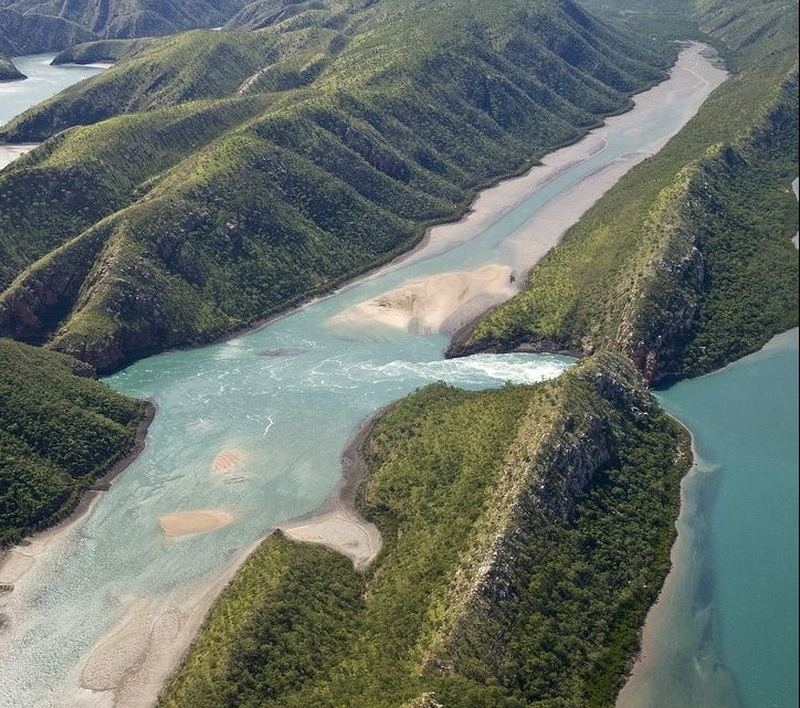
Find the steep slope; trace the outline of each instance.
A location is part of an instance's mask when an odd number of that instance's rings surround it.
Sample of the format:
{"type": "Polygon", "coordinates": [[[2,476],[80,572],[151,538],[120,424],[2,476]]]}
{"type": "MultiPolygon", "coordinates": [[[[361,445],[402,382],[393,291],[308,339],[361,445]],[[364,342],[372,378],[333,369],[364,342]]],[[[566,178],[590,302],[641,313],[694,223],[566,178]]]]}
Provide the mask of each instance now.
{"type": "Polygon", "coordinates": [[[151,44],[156,40],[149,38],[139,39],[112,39],[93,41],[72,46],[59,53],[51,62],[55,65],[72,63],[79,64],[87,64],[103,62],[115,62],[132,57],[151,44]]]}
{"type": "Polygon", "coordinates": [[[25,77],[8,58],[0,54],[0,81],[17,80],[25,78],[25,77]]]}
{"type": "Polygon", "coordinates": [[[639,47],[567,2],[509,0],[499,6],[465,0],[413,4],[385,0],[337,19],[342,32],[326,23],[296,28],[290,22],[257,33],[195,32],[153,43],[128,60],[17,119],[4,129],[5,139],[36,140],[79,122],[95,125],[63,132],[0,174],[0,252],[7,267],[1,274],[0,331],[31,341],[45,341],[106,371],[142,355],[171,346],[206,340],[317,294],[413,245],[428,224],[461,214],[477,188],[501,176],[529,166],[541,153],[579,137],[603,116],[629,106],[628,94],[662,77],[663,56],[639,47]],[[175,128],[167,135],[157,127],[166,120],[175,128]],[[50,204],[47,210],[31,211],[33,202],[50,204]]]}
{"type": "Polygon", "coordinates": [[[69,357],[5,339],[0,339],[0,547],[13,543],[27,533],[53,524],[66,516],[76,505],[82,493],[107,473],[135,447],[138,429],[143,428],[147,417],[145,404],[119,395],[92,378],[88,366],[69,357]]]}
{"type": "Polygon", "coordinates": [[[687,435],[659,410],[634,371],[619,358],[600,354],[550,383],[473,394],[436,384],[400,401],[373,426],[363,449],[370,467],[362,492],[363,512],[381,528],[385,549],[363,578],[332,552],[291,543],[278,535],[262,543],[219,599],[184,664],[162,698],[161,705],[368,706],[372,708],[445,705],[455,707],[610,706],[638,643],[638,628],[668,569],[679,481],[690,461],[687,435]]]}
{"type": "Polygon", "coordinates": [[[789,239],[797,229],[797,206],[788,188],[798,171],[798,96],[796,7],[769,5],[774,12],[768,20],[763,7],[714,3],[711,8],[728,7],[721,15],[714,14],[707,28],[727,46],[727,52],[740,71],[710,99],[694,119],[661,153],[626,176],[531,273],[527,289],[456,339],[450,354],[486,349],[505,350],[521,346],[538,350],[590,351],[606,347],[629,355],[650,381],[707,372],[761,347],[772,335],[798,323],[798,256],[789,239]]]}
{"type": "Polygon", "coordinates": [[[61,50],[71,45],[96,39],[96,35],[84,27],[59,16],[49,16],[35,13],[23,14],[0,3],[0,51],[9,56],[14,56],[41,53],[53,50],[61,50]]]}
{"type": "Polygon", "coordinates": [[[222,25],[244,6],[244,0],[223,0],[216,2],[201,0],[112,0],[100,3],[90,0],[71,0],[65,3],[52,0],[0,0],[0,48],[10,46],[12,55],[30,54],[64,49],[80,42],[111,38],[162,36],[197,27],[213,27],[222,25]]]}

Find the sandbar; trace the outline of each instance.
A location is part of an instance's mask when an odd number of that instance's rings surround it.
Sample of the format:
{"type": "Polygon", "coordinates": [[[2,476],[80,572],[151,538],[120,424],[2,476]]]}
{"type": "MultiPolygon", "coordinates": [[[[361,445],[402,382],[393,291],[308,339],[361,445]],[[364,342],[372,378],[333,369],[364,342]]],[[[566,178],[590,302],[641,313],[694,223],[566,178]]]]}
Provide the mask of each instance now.
{"type": "Polygon", "coordinates": [[[178,537],[211,531],[228,525],[234,521],[234,515],[222,509],[204,509],[175,512],[159,516],[159,523],[165,536],[170,537],[178,537]]]}
{"type": "Polygon", "coordinates": [[[516,292],[512,284],[510,267],[497,264],[492,264],[471,271],[442,273],[414,280],[369,300],[354,305],[329,319],[331,327],[344,329],[383,326],[406,330],[419,334],[425,334],[444,331],[453,331],[480,312],[512,296],[516,292]]]}
{"type": "Polygon", "coordinates": [[[212,464],[212,470],[214,474],[225,474],[233,471],[241,467],[245,459],[245,453],[241,450],[234,448],[229,449],[225,449],[216,456],[212,464]]]}

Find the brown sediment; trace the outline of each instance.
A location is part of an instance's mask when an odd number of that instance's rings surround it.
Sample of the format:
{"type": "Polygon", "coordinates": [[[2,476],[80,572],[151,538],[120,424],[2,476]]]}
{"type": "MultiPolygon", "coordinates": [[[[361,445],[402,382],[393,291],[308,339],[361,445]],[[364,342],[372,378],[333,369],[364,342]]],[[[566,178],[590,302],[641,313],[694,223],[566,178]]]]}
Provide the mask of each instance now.
{"type": "Polygon", "coordinates": [[[231,448],[221,451],[215,458],[212,464],[212,470],[214,474],[225,474],[233,471],[239,468],[243,464],[245,457],[245,453],[241,450],[235,448],[231,448]]]}
{"type": "Polygon", "coordinates": [[[177,537],[198,534],[218,529],[231,524],[234,520],[234,515],[223,509],[200,509],[179,511],[166,514],[159,517],[159,523],[165,536],[170,537],[177,537]]]}

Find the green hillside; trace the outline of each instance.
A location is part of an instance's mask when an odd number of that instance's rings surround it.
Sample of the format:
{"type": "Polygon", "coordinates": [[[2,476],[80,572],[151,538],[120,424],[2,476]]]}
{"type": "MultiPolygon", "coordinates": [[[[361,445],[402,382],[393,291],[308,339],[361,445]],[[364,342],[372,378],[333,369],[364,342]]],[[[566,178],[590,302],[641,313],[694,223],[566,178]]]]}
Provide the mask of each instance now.
{"type": "Polygon", "coordinates": [[[91,377],[88,366],[69,357],[5,339],[0,339],[0,548],[18,540],[27,533],[56,523],[74,509],[81,495],[133,449],[137,439],[137,430],[146,418],[145,404],[119,395],[91,377]]]}
{"type": "Polygon", "coordinates": [[[554,382],[473,394],[441,385],[430,386],[396,404],[372,428],[362,448],[370,468],[361,493],[363,513],[381,528],[384,550],[363,577],[344,558],[322,548],[292,543],[276,533],[257,549],[219,599],[181,668],[162,696],[161,706],[384,707],[445,705],[449,708],[591,707],[611,705],[637,647],[639,627],[668,569],[680,479],[690,463],[687,435],[659,410],[637,375],[623,360],[604,354],[585,361],[554,382]]]}
{"type": "Polygon", "coordinates": [[[245,0],[217,0],[213,3],[202,0],[110,0],[100,3],[90,0],[0,0],[0,50],[10,55],[32,54],[66,49],[78,43],[114,38],[162,36],[197,27],[213,27],[223,25],[245,5],[245,0]]]}
{"type": "Polygon", "coordinates": [[[797,204],[788,187],[798,172],[797,8],[772,3],[755,8],[737,3],[709,3],[701,6],[703,25],[722,45],[738,72],[712,96],[689,125],[660,152],[624,177],[531,273],[526,291],[493,311],[470,332],[461,334],[451,354],[482,349],[512,349],[520,345],[547,350],[589,351],[606,347],[627,354],[651,381],[708,372],[760,347],[775,333],[798,324],[798,255],[789,238],[797,229],[797,204]]]}
{"type": "Polygon", "coordinates": [[[324,291],[412,246],[430,223],[462,215],[476,190],[497,178],[528,167],[545,151],[578,138],[604,116],[630,106],[629,94],[661,78],[670,53],[646,49],[566,2],[509,0],[501,4],[462,0],[414,3],[386,0],[346,12],[327,7],[289,18],[260,32],[193,32],[154,42],[103,74],[82,83],[7,125],[0,136],[16,141],[38,140],[80,123],[93,125],[65,130],[0,174],[0,288],[0,331],[26,341],[45,342],[107,371],[143,355],[181,344],[206,341],[324,291]]]}
{"type": "Polygon", "coordinates": [[[72,63],[79,64],[88,64],[102,62],[114,62],[129,58],[133,56],[155,41],[151,38],[141,38],[139,39],[110,39],[94,41],[74,45],[62,51],[52,60],[52,64],[56,65],[72,63]]]}

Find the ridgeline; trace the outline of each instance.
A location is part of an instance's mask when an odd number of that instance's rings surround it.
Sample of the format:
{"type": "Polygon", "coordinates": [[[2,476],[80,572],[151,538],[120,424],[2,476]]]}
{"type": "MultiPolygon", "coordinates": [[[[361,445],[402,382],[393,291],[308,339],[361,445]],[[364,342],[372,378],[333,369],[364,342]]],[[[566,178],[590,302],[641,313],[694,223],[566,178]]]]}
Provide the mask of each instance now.
{"type": "Polygon", "coordinates": [[[18,117],[0,131],[0,138],[18,143],[53,138],[13,163],[0,177],[0,333],[71,354],[105,372],[168,347],[206,342],[325,291],[413,246],[430,224],[462,215],[478,189],[501,177],[529,167],[545,152],[578,138],[607,115],[630,107],[629,95],[661,79],[676,49],[650,49],[601,23],[570,2],[514,0],[498,5],[466,0],[415,3],[386,0],[348,9],[335,3],[303,9],[261,31],[191,32],[147,43],[126,60],[18,117]]]}
{"type": "Polygon", "coordinates": [[[797,204],[788,186],[798,172],[797,7],[773,3],[753,8],[745,3],[703,3],[699,11],[703,26],[722,47],[736,74],[713,94],[692,121],[660,153],[628,173],[532,271],[525,291],[499,307],[454,341],[449,355],[485,350],[506,351],[521,347],[530,350],[588,353],[604,347],[627,355],[651,383],[705,373],[761,348],[772,335],[798,324],[798,255],[790,240],[797,228],[797,204]]]}
{"type": "Polygon", "coordinates": [[[688,435],[658,408],[638,374],[620,357],[603,353],[580,364],[553,382],[475,393],[433,384],[400,401],[374,424],[361,449],[370,470],[361,490],[362,513],[381,528],[384,550],[363,576],[345,558],[321,547],[292,543],[276,532],[255,551],[219,599],[177,675],[159,702],[163,707],[238,705],[302,708],[306,706],[496,708],[609,706],[614,700],[637,648],[639,629],[667,571],[679,498],[679,482],[691,462],[688,435]]]}

